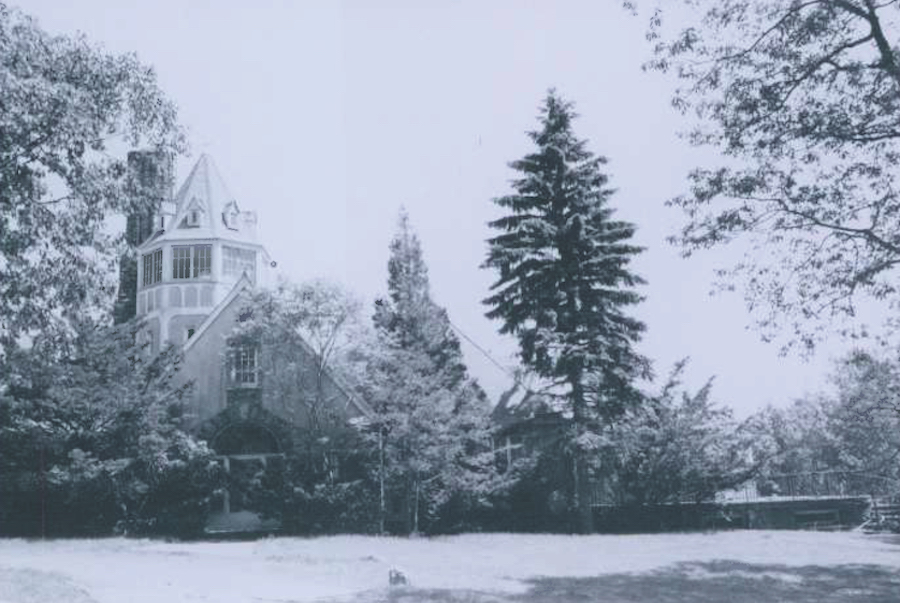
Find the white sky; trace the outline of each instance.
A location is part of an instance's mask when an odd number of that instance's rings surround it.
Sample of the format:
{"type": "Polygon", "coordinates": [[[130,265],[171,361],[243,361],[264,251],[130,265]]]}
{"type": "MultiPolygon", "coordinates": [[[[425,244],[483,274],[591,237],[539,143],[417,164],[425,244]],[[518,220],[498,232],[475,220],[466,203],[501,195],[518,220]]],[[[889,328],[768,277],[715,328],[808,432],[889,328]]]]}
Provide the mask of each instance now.
{"type": "MultiPolygon", "coordinates": [[[[743,416],[768,403],[782,404],[806,391],[820,389],[839,341],[822,350],[812,362],[779,357],[777,347],[761,343],[738,295],[709,297],[714,268],[726,265],[722,255],[683,260],[664,240],[681,222],[681,214],[662,203],[683,190],[687,172],[701,156],[675,136],[684,125],[668,103],[671,80],[640,70],[649,53],[643,19],[629,16],[616,1],[361,1],[356,2],[116,0],[28,0],[18,4],[53,34],[80,31],[112,52],[133,52],[156,69],[162,89],[179,105],[181,119],[189,131],[194,156],[179,163],[179,183],[202,151],[211,155],[240,206],[258,211],[261,237],[284,274],[296,282],[317,275],[339,280],[368,300],[384,292],[389,242],[395,230],[399,206],[405,206],[422,241],[435,300],[447,308],[452,321],[502,363],[514,367],[515,342],[495,334],[499,324],[486,320],[481,303],[496,275],[478,268],[486,253],[487,222],[498,215],[490,199],[508,192],[509,162],[531,150],[524,132],[535,127],[538,106],[551,85],[574,103],[581,116],[574,127],[594,152],[608,157],[618,216],[638,223],[637,243],[648,248],[635,267],[650,283],[643,289],[648,299],[636,313],[649,325],[641,350],[654,360],[657,373],[663,378],[675,360],[690,355],[689,384],[696,386],[715,374],[715,398],[743,416]]],[[[471,370],[495,399],[512,381],[464,342],[471,370]]]]}

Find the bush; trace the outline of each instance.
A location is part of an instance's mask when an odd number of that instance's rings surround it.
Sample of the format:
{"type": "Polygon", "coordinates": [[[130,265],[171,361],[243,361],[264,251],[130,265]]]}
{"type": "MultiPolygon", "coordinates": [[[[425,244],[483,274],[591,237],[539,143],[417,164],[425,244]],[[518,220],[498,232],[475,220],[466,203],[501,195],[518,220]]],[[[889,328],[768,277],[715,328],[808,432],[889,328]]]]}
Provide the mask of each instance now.
{"type": "Polygon", "coordinates": [[[308,489],[298,487],[293,490],[291,499],[285,507],[283,528],[290,533],[316,535],[347,533],[366,534],[375,534],[378,530],[379,509],[377,492],[373,484],[365,480],[358,480],[349,482],[316,485],[308,489]]]}

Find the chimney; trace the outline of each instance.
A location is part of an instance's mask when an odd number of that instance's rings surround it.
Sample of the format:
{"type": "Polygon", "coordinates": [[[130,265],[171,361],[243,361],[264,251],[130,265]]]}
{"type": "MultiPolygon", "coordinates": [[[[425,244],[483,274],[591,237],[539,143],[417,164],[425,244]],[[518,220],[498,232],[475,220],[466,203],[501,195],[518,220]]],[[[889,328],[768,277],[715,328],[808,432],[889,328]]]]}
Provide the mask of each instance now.
{"type": "Polygon", "coordinates": [[[123,323],[135,317],[138,279],[138,258],[133,251],[165,226],[162,222],[166,208],[172,204],[173,166],[173,157],[160,151],[140,150],[129,152],[127,158],[128,168],[126,190],[129,197],[125,236],[131,250],[120,258],[119,270],[120,274],[119,289],[114,311],[114,319],[116,323],[123,323]]]}

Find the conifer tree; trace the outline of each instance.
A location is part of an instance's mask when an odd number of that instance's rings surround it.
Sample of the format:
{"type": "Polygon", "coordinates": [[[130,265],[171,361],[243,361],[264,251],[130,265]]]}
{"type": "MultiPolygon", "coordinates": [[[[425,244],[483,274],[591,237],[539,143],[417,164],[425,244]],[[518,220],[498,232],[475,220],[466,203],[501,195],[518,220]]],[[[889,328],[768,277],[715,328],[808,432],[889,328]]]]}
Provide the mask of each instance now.
{"type": "Polygon", "coordinates": [[[373,319],[380,345],[380,353],[373,363],[369,399],[375,409],[379,440],[379,473],[386,496],[402,499],[405,515],[404,530],[418,532],[425,523],[437,521],[441,508],[455,497],[478,496],[490,475],[488,408],[483,390],[468,375],[458,339],[452,330],[447,313],[431,299],[428,276],[419,239],[411,229],[407,214],[401,213],[399,229],[390,246],[391,254],[388,266],[388,297],[377,302],[373,319]]]}
{"type": "Polygon", "coordinates": [[[566,387],[565,402],[573,417],[572,449],[575,460],[575,495],[581,531],[592,531],[588,455],[597,447],[602,422],[618,416],[629,401],[640,397],[632,381],[649,375],[649,362],[633,349],[646,326],[626,312],[643,299],[634,289],[645,281],[631,271],[629,263],[642,249],[629,242],[635,231],[634,224],[613,219],[607,175],[600,171],[607,159],[593,155],[572,131],[573,106],[551,89],[541,110],[539,129],[528,134],[538,149],[509,165],[522,175],[511,183],[515,192],[493,201],[509,213],[489,224],[500,233],[490,239],[485,267],[497,269],[500,275],[484,303],[490,307],[487,317],[502,320],[500,331],[518,337],[522,363],[539,375],[566,387]]]}

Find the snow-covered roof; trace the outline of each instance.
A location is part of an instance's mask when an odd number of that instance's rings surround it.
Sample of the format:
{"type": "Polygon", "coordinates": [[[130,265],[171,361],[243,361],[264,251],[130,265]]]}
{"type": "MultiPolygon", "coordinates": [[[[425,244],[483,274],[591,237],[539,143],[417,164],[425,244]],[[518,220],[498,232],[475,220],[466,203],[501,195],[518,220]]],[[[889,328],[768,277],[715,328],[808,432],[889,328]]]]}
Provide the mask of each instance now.
{"type": "Polygon", "coordinates": [[[504,428],[514,424],[529,420],[541,415],[545,416],[554,414],[565,415],[565,408],[564,399],[568,390],[564,385],[535,383],[524,383],[520,380],[514,384],[512,388],[503,393],[492,412],[492,419],[496,426],[504,428]]]}

